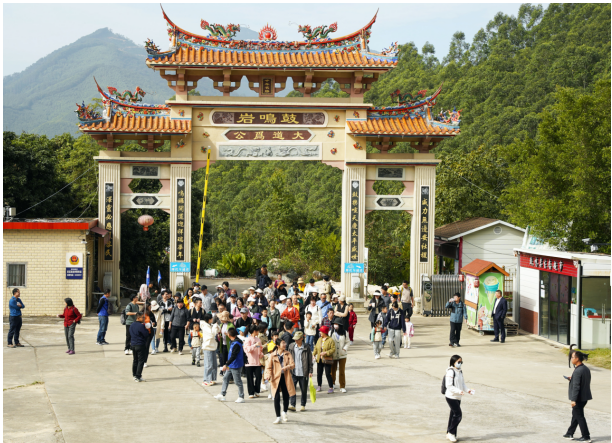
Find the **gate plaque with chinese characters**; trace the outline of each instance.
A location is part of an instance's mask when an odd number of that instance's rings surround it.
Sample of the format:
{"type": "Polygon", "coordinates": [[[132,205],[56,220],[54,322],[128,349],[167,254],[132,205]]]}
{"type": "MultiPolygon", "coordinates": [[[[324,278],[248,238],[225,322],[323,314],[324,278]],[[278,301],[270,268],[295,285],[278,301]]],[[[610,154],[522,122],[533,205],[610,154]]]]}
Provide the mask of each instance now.
{"type": "Polygon", "coordinates": [[[419,262],[424,263],[429,262],[428,249],[429,242],[428,233],[429,214],[430,210],[429,205],[429,186],[421,186],[420,219],[419,237],[420,249],[420,255],[419,262]]]}
{"type": "Polygon", "coordinates": [[[113,261],[113,229],[114,221],[113,217],[114,199],[114,183],[105,183],[105,195],[104,227],[109,233],[109,240],[104,246],[104,261],[113,261]]]}
{"type": "Polygon", "coordinates": [[[359,245],[359,237],[358,233],[359,227],[359,180],[352,180],[350,188],[351,208],[351,219],[350,242],[350,262],[359,262],[359,257],[358,249],[359,245]]]}
{"type": "Polygon", "coordinates": [[[253,140],[249,143],[239,144],[235,142],[218,143],[218,159],[239,160],[281,160],[285,159],[296,160],[320,160],[322,157],[321,143],[289,144],[269,142],[259,143],[253,140]]]}
{"type": "Polygon", "coordinates": [[[220,111],[215,111],[211,113],[211,120],[213,125],[222,125],[226,126],[233,125],[272,125],[295,126],[317,126],[322,127],[326,125],[326,114],[319,112],[304,113],[296,112],[256,112],[244,111],[240,112],[220,111]]]}
{"type": "Polygon", "coordinates": [[[185,195],[186,183],[185,179],[179,178],[176,183],[177,183],[176,190],[177,188],[176,200],[177,213],[176,245],[176,261],[182,261],[185,259],[184,242],[185,222],[186,224],[185,215],[185,195]]]}
{"type": "Polygon", "coordinates": [[[227,140],[238,141],[242,140],[249,141],[261,140],[274,141],[293,141],[297,142],[304,141],[308,141],[312,139],[314,135],[312,132],[307,129],[282,130],[260,129],[247,129],[241,128],[226,131],[224,135],[227,140]]]}

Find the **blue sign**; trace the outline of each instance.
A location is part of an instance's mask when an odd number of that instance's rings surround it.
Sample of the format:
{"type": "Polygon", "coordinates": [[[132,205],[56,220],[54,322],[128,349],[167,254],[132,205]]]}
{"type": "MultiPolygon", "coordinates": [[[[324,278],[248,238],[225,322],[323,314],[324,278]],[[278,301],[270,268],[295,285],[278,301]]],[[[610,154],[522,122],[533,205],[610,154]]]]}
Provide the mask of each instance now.
{"type": "Polygon", "coordinates": [[[170,272],[183,272],[190,273],[190,267],[191,263],[189,262],[171,262],[170,265],[170,272]]]}
{"type": "Polygon", "coordinates": [[[364,263],[345,263],[344,272],[345,273],[364,273],[364,263]]]}
{"type": "Polygon", "coordinates": [[[83,268],[81,267],[66,267],[66,279],[83,279],[83,268]]]}

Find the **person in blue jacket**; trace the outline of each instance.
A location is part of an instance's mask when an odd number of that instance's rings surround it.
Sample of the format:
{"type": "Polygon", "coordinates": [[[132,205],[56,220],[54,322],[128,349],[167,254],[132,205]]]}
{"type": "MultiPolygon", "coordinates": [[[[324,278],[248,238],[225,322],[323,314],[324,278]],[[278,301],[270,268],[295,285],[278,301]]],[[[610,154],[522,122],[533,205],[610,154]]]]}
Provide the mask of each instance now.
{"type": "Polygon", "coordinates": [[[244,353],[242,341],[238,338],[238,334],[235,328],[232,328],[227,330],[227,334],[231,340],[228,356],[228,359],[222,370],[225,374],[223,378],[221,393],[214,397],[215,398],[220,401],[226,401],[225,395],[226,395],[230,377],[232,377],[239,391],[239,396],[235,403],[245,403],[243,385],[241,377],[242,368],[244,367],[244,353]]]}
{"type": "Polygon", "coordinates": [[[107,332],[109,316],[109,298],[111,293],[110,289],[106,289],[103,296],[99,299],[98,304],[97,313],[99,320],[99,329],[97,337],[97,345],[106,345],[110,344],[105,340],[106,331],[107,332]]]}
{"type": "Polygon", "coordinates": [[[467,321],[467,312],[465,304],[461,300],[460,293],[455,293],[453,298],[446,304],[446,308],[452,310],[450,318],[450,333],[449,346],[456,347],[460,347],[459,340],[460,342],[460,336],[463,320],[467,321]]]}
{"type": "Polygon", "coordinates": [[[9,331],[7,339],[8,343],[8,347],[12,348],[19,347],[24,347],[19,341],[19,336],[22,323],[22,318],[21,309],[25,308],[25,306],[20,298],[20,292],[18,288],[14,288],[12,291],[12,296],[9,302],[9,331]],[[13,345],[13,336],[15,341],[15,345],[13,345]]]}

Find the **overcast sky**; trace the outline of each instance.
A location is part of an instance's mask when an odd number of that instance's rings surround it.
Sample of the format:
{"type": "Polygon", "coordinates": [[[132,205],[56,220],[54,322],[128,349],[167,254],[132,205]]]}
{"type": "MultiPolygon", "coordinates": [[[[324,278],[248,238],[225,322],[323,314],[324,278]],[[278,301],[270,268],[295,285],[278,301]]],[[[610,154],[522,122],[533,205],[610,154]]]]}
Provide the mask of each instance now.
{"type": "MultiPolygon", "coordinates": [[[[400,4],[369,2],[365,3],[310,3],[280,4],[215,2],[210,4],[198,3],[163,3],[164,9],[176,25],[196,34],[207,34],[200,27],[200,19],[222,24],[234,23],[258,31],[268,23],[277,30],[279,40],[304,40],[297,30],[298,24],[316,26],[338,22],[338,30],[333,37],[346,35],[364,26],[380,8],[377,20],[373,27],[370,48],[376,50],[386,47],[393,41],[404,43],[411,41],[420,49],[426,41],[432,43],[440,60],[446,55],[452,35],[457,31],[464,31],[469,42],[479,29],[483,27],[500,11],[510,15],[517,15],[521,3],[474,3],[467,4],[406,3],[400,4]]],[[[142,3],[68,4],[5,4],[3,6],[3,30],[4,34],[3,75],[20,72],[44,56],[98,29],[107,27],[139,44],[151,37],[163,50],[167,49],[169,43],[165,24],[159,4],[142,3]]]]}

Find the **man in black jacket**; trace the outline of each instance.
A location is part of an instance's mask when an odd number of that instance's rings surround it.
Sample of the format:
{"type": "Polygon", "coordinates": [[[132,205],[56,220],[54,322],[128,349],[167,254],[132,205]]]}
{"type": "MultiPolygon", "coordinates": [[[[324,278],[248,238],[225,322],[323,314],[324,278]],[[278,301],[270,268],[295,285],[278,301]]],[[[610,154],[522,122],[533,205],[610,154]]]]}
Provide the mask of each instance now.
{"type": "Polygon", "coordinates": [[[149,333],[143,324],[144,317],[144,313],[136,313],[136,319],[130,326],[131,345],[133,350],[133,358],[132,371],[135,382],[143,382],[142,373],[148,350],[146,343],[149,333]]]}
{"type": "Polygon", "coordinates": [[[508,307],[506,299],[502,297],[502,293],[499,289],[495,293],[495,300],[493,309],[492,313],[493,315],[494,329],[494,339],[490,342],[496,342],[505,343],[505,334],[504,319],[505,319],[508,307]],[[500,339],[499,334],[501,329],[501,341],[500,339]]]}
{"type": "Polygon", "coordinates": [[[563,437],[569,439],[573,440],[573,434],[579,425],[582,437],[574,441],[590,442],[590,435],[584,413],[584,408],[588,401],[592,399],[590,387],[591,377],[590,370],[583,363],[586,357],[581,351],[572,351],[571,362],[575,367],[573,374],[569,378],[568,396],[572,407],[572,420],[567,432],[563,437]]]}

